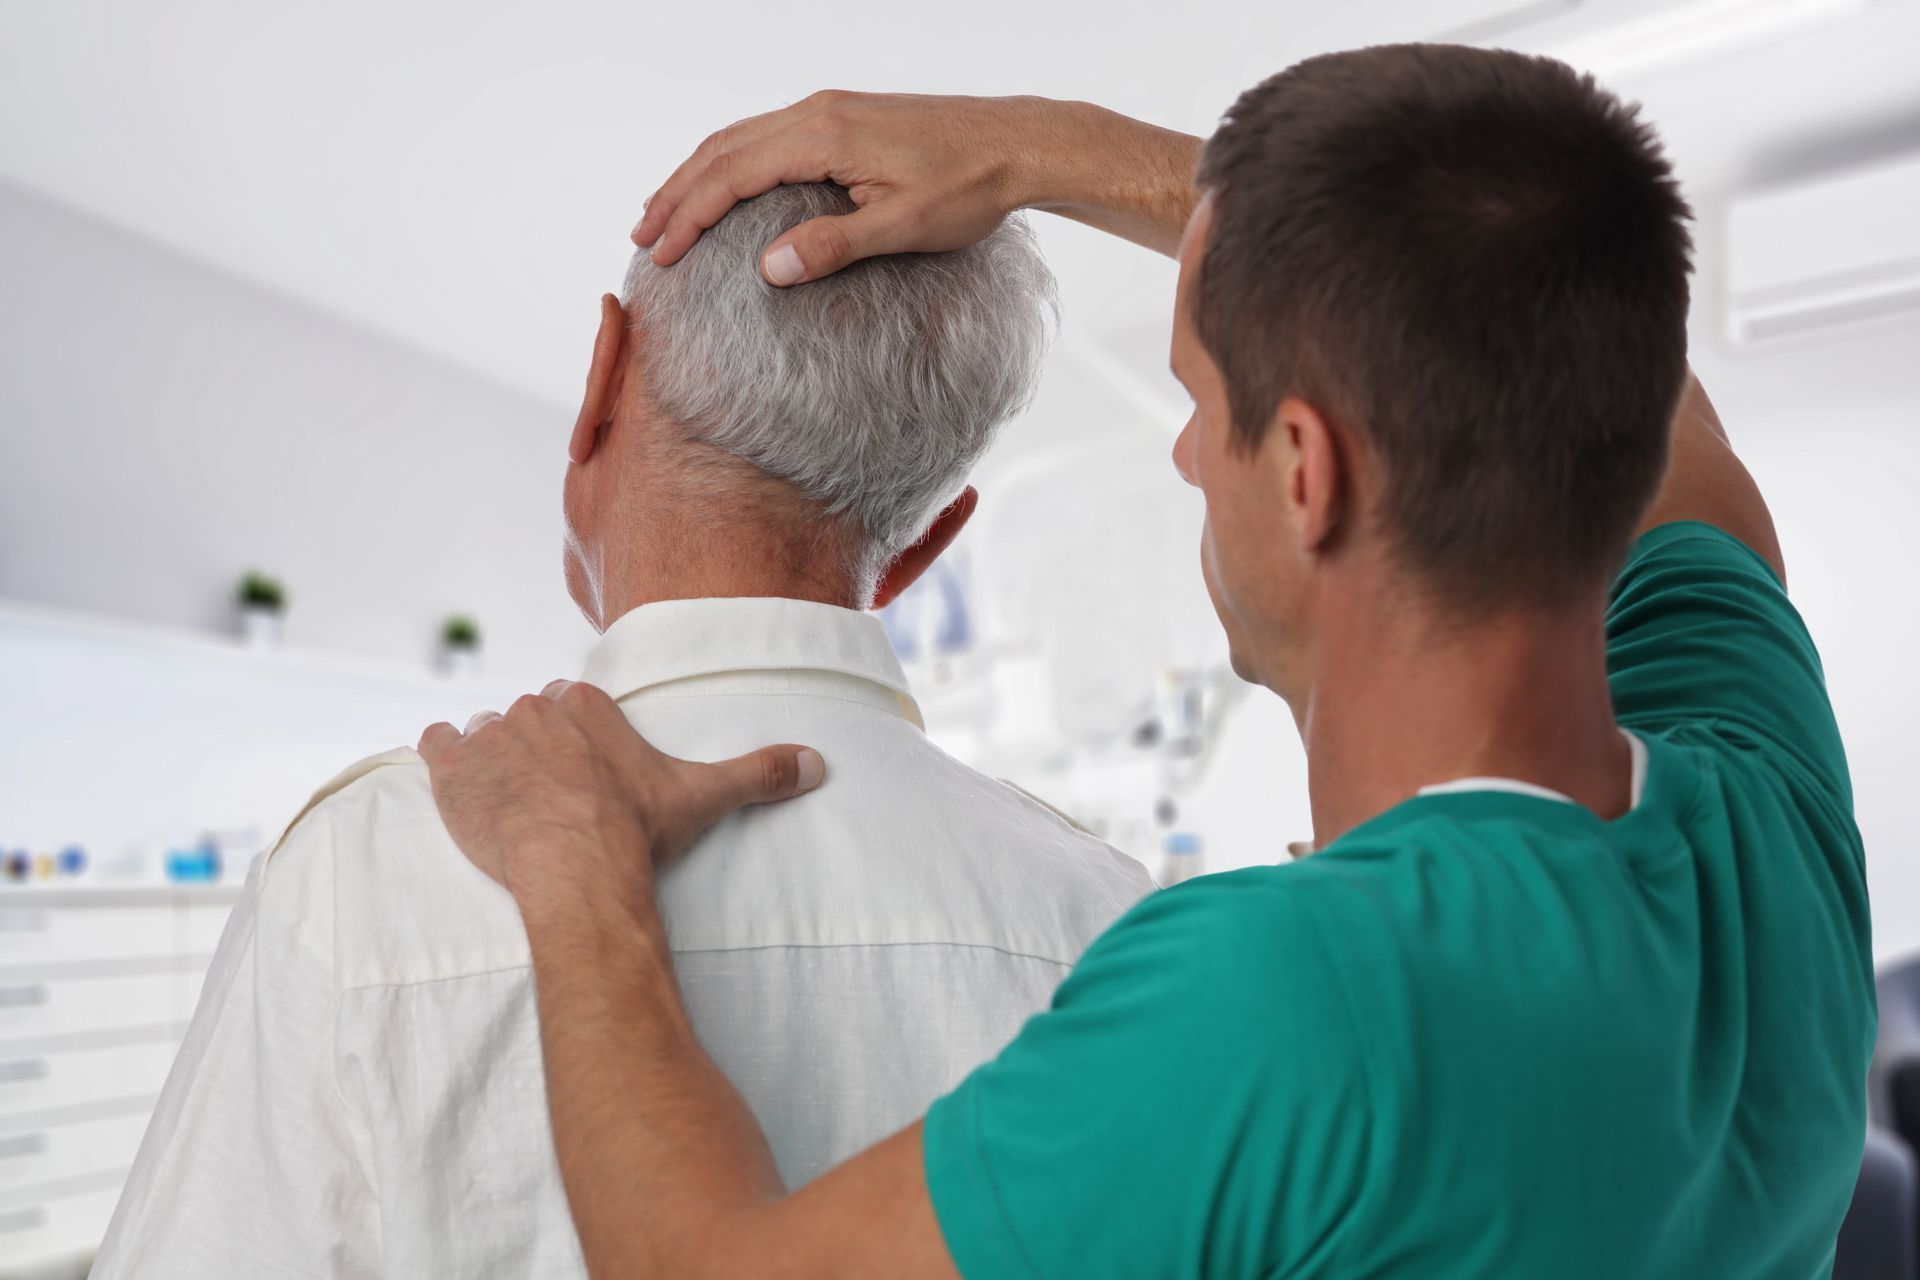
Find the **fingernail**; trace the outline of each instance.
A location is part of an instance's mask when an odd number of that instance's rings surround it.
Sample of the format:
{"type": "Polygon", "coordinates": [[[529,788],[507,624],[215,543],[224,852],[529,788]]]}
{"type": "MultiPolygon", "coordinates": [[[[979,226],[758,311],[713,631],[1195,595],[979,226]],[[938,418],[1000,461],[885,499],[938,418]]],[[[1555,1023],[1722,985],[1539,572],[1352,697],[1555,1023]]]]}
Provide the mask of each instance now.
{"type": "Polygon", "coordinates": [[[768,280],[777,285],[788,285],[799,281],[806,273],[800,257],[791,244],[784,244],[767,253],[764,260],[764,267],[768,280]]]}
{"type": "Polygon", "coordinates": [[[638,241],[645,223],[644,215],[641,220],[635,224],[630,234],[631,239],[638,241]]]}
{"type": "Polygon", "coordinates": [[[796,754],[796,793],[803,793],[812,790],[820,784],[824,776],[824,761],[818,752],[810,748],[800,748],[796,754]]]}

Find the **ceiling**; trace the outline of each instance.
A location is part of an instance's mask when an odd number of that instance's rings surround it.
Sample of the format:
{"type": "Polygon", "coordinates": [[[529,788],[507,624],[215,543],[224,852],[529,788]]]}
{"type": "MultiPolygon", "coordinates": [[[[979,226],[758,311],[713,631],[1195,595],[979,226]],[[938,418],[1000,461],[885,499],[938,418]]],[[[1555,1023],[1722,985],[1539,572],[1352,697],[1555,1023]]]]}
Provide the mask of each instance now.
{"type": "MultiPolygon", "coordinates": [[[[1891,149],[1920,147],[1920,0],[1745,0],[1766,22],[1756,34],[1697,46],[1662,60],[1619,56],[1601,41],[1682,8],[1711,33],[1730,0],[1675,6],[1636,0],[1448,0],[1444,3],[1138,5],[990,0],[932,16],[896,1],[835,3],[826,15],[765,3],[687,6],[481,0],[260,5],[252,0],[185,0],[179,3],[0,0],[0,178],[558,404],[576,393],[599,293],[617,280],[642,198],[708,130],[825,87],[1046,94],[1093,99],[1164,124],[1204,132],[1241,87],[1311,51],[1386,40],[1466,36],[1595,59],[1605,81],[1644,101],[1677,161],[1702,220],[1702,298],[1711,306],[1715,217],[1728,192],[1891,149]]],[[[1179,395],[1162,371],[1172,265],[1057,219],[1041,229],[1062,281],[1067,318],[1063,358],[1113,382],[1140,416],[1178,423],[1179,395]]],[[[1906,360],[1867,356],[1865,373],[1913,387],[1906,360]]]]}

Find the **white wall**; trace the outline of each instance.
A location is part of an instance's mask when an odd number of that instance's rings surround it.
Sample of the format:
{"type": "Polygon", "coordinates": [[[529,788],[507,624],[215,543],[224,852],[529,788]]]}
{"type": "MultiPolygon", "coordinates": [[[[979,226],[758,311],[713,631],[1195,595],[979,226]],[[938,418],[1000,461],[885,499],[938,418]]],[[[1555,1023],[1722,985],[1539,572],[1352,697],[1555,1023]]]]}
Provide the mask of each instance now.
{"type": "Polygon", "coordinates": [[[102,879],[148,883],[160,879],[164,853],[214,836],[236,880],[321,786],[357,760],[415,740],[423,726],[441,719],[458,724],[483,707],[504,705],[524,689],[496,681],[442,678],[403,664],[247,650],[219,640],[0,602],[0,837],[0,849],[48,853],[78,844],[102,879]]]}
{"type": "Polygon", "coordinates": [[[1920,950],[1920,830],[1914,819],[1916,784],[1920,782],[1920,680],[1913,655],[1920,621],[1920,412],[1886,405],[1784,421],[1728,424],[1775,511],[1787,561],[1790,589],[1819,646],[1853,774],[1856,817],[1866,845],[1877,957],[1883,959],[1920,950]]]}
{"type": "MultiPolygon", "coordinates": [[[[0,385],[0,595],[192,628],[223,627],[234,582],[250,566],[281,576],[290,594],[289,644],[424,662],[445,615],[464,610],[481,621],[489,668],[545,678],[573,672],[592,635],[561,587],[559,494],[570,411],[384,339],[0,184],[0,343],[5,369],[0,385]]],[[[590,297],[581,306],[582,370],[595,319],[590,297]]]]}

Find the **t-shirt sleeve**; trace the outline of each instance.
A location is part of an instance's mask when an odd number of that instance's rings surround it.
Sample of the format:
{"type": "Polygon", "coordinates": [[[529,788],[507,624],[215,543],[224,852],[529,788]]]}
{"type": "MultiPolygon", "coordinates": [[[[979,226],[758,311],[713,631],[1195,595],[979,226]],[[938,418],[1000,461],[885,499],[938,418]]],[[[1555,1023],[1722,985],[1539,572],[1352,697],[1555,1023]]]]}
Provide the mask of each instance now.
{"type": "Polygon", "coordinates": [[[1608,665],[1617,719],[1627,728],[1653,735],[1692,725],[1710,731],[1734,746],[1758,751],[1804,772],[1843,807],[1852,806],[1849,773],[1817,651],[1805,624],[1770,568],[1743,543],[1709,524],[1687,521],[1660,526],[1638,540],[1615,584],[1607,620],[1608,665]]]}
{"type": "Polygon", "coordinates": [[[1007,1049],[931,1108],[923,1129],[928,1189],[949,1250],[965,1280],[1152,1277],[1281,1274],[1336,1254],[1345,1242],[1362,1181],[1367,1141],[1363,1056],[1312,924],[1269,891],[1234,874],[1206,878],[1149,897],[1093,944],[1045,1012],[1034,1017],[1007,1049]]]}
{"type": "MultiPolygon", "coordinates": [[[[322,877],[268,876],[264,857],[257,865],[216,949],[198,1007],[151,1120],[91,1275],[100,1280],[203,1280],[207,1277],[327,1276],[342,1280],[381,1274],[375,1202],[350,1117],[334,1081],[333,1035],[337,1002],[330,939],[331,901],[313,890],[322,877]]],[[[275,862],[328,858],[331,833],[324,811],[299,820],[273,856],[275,862]]]]}

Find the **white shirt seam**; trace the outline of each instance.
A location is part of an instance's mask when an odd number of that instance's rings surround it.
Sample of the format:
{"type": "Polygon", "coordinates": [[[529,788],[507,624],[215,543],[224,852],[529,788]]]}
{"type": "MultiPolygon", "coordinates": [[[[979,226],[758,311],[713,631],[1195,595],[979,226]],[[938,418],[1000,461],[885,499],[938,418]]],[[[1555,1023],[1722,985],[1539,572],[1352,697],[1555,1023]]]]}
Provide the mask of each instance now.
{"type": "MultiPolygon", "coordinates": [[[[673,956],[738,954],[774,950],[804,950],[827,951],[884,949],[916,947],[991,951],[1012,958],[1032,961],[1071,970],[1075,962],[1054,957],[990,944],[935,940],[877,942],[804,942],[751,944],[743,946],[675,948],[670,952],[673,956]]],[[[342,993],[419,986],[483,977],[524,972],[532,967],[531,959],[521,962],[434,976],[347,984],[341,987],[342,993]]]]}

